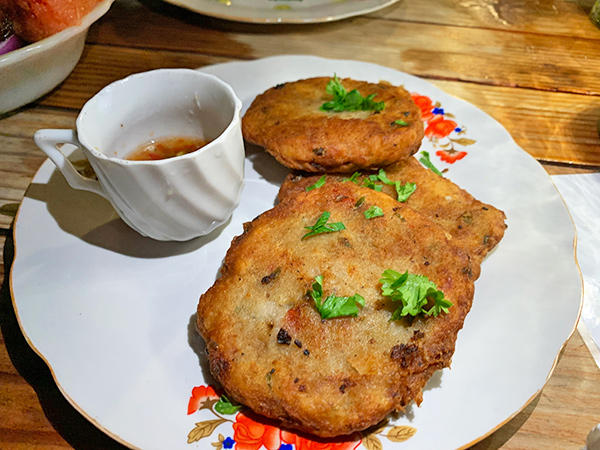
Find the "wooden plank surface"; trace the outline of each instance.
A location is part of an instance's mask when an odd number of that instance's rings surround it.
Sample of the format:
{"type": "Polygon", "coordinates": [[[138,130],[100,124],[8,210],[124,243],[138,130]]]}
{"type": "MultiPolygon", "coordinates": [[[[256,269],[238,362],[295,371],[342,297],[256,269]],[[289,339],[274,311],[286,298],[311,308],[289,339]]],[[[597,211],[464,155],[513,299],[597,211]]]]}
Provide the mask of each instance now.
{"type": "MultiPolygon", "coordinates": [[[[462,27],[364,17],[353,18],[338,22],[311,26],[293,25],[271,26],[233,23],[191,14],[186,10],[159,4],[152,10],[131,3],[128,9],[117,3],[90,33],[89,42],[144,48],[167,49],[213,55],[217,54],[235,58],[253,59],[278,54],[314,54],[330,58],[353,59],[384,64],[390,67],[426,78],[450,79],[486,84],[600,95],[600,79],[595,75],[600,72],[600,30],[593,27],[585,37],[562,36],[551,34],[521,33],[504,30],[462,27]]],[[[579,15],[579,20],[590,20],[579,15]]]]}
{"type": "MultiPolygon", "coordinates": [[[[430,80],[445,91],[474,104],[500,122],[509,132],[521,147],[537,159],[542,161],[580,164],[600,167],[600,138],[598,127],[600,116],[600,97],[529,89],[516,89],[502,86],[484,85],[443,80],[430,80]]],[[[225,61],[228,59],[185,53],[122,48],[102,45],[90,45],[87,50],[84,58],[61,87],[43,98],[40,103],[48,107],[68,108],[76,111],[98,91],[111,82],[133,73],[163,67],[183,67],[194,68],[225,61]],[[103,64],[104,70],[98,70],[103,64]]],[[[32,136],[36,128],[53,127],[44,121],[45,117],[41,117],[39,122],[32,122],[30,117],[25,117],[22,124],[20,116],[8,117],[8,133],[13,133],[15,128],[25,130],[32,136]]]]}
{"type": "Polygon", "coordinates": [[[334,58],[348,58],[376,62],[429,79],[443,89],[474,104],[500,121],[522,147],[536,158],[545,161],[600,166],[600,140],[597,123],[600,118],[600,78],[594,75],[600,72],[600,30],[593,28],[590,34],[599,39],[579,39],[542,35],[524,37],[508,31],[460,29],[465,35],[457,35],[452,26],[441,31],[438,26],[426,24],[404,24],[397,26],[395,21],[361,18],[307,28],[300,26],[270,27],[231,23],[189,13],[165,4],[153,10],[135,2],[118,3],[91,31],[89,41],[99,45],[89,45],[79,65],[63,85],[40,101],[44,105],[77,110],[102,87],[129,74],[161,67],[197,67],[233,59],[288,53],[311,53],[311,45],[316,54],[334,58]],[[376,49],[387,54],[377,54],[362,37],[366,33],[385,43],[376,49]],[[473,34],[480,31],[493,34],[493,40],[473,34]],[[371,34],[361,27],[368,24],[375,28],[371,34]],[[437,45],[426,41],[438,34],[437,45]],[[534,39],[523,48],[521,39],[534,39]],[[335,49],[327,46],[326,42],[336,42],[335,49]],[[418,30],[404,26],[431,28],[418,30]],[[246,39],[253,45],[243,44],[246,39]]]}
{"type": "Polygon", "coordinates": [[[490,115],[506,128],[520,147],[542,162],[557,162],[595,166],[600,166],[600,98],[594,97],[525,89],[515,89],[504,87],[473,85],[469,83],[461,83],[437,80],[432,82],[445,91],[471,103],[490,115]]]}
{"type": "Polygon", "coordinates": [[[494,449],[513,450],[531,449],[542,450],[580,450],[588,433],[599,421],[598,410],[600,403],[600,375],[593,361],[589,357],[589,353],[579,334],[575,333],[566,346],[552,376],[543,391],[521,412],[503,427],[471,448],[471,450],[490,450],[494,449]]]}
{"type": "Polygon", "coordinates": [[[595,27],[591,21],[586,19],[595,0],[563,1],[541,0],[498,1],[481,0],[439,0],[433,5],[426,1],[400,1],[392,6],[372,14],[376,17],[404,21],[455,26],[461,27],[495,29],[542,34],[579,37],[591,39],[600,39],[595,27]]]}
{"type": "Polygon", "coordinates": [[[66,108],[77,111],[94,95],[106,85],[135,73],[161,68],[196,68],[229,60],[225,58],[192,53],[140,49],[136,48],[131,49],[106,45],[90,45],[75,69],[59,88],[42,98],[39,103],[47,107],[66,108]]]}
{"type": "MultiPolygon", "coordinates": [[[[45,157],[32,140],[37,128],[73,128],[79,108],[106,84],[136,72],[165,67],[197,67],[232,60],[246,60],[280,54],[312,54],[330,58],[352,59],[377,63],[425,78],[449,93],[472,103],[499,121],[522,148],[539,160],[550,174],[600,172],[600,138],[598,132],[600,110],[600,30],[592,25],[587,16],[593,0],[401,0],[391,7],[363,16],[328,24],[269,26],[228,22],[192,13],[156,0],[118,0],[107,15],[92,27],[81,61],[67,80],[38,102],[0,118],[0,249],[4,249],[6,266],[0,266],[0,273],[9,269],[13,252],[10,226],[27,187],[45,157]]],[[[58,389],[45,363],[31,350],[17,325],[6,278],[0,296],[0,448],[14,450],[125,450],[95,427],[70,406],[58,389]]],[[[590,429],[600,421],[600,371],[576,332],[564,348],[553,375],[541,393],[517,416],[471,449],[475,450],[580,450],[590,429]]]]}

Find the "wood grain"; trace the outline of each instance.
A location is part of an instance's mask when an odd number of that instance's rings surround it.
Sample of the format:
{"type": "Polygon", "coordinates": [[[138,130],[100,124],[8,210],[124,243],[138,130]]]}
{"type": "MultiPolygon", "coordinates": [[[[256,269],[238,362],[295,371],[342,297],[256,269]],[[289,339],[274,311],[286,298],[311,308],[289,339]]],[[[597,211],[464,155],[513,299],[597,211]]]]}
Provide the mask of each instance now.
{"type": "Polygon", "coordinates": [[[436,80],[432,82],[445,91],[471,103],[490,115],[506,128],[520,147],[542,162],[556,162],[594,166],[600,166],[600,136],[598,126],[600,118],[600,99],[594,97],[525,89],[514,89],[505,87],[485,86],[436,80]]]}
{"type": "Polygon", "coordinates": [[[72,408],[57,387],[46,364],[29,346],[22,333],[15,315],[9,290],[7,274],[14,256],[12,236],[0,235],[0,246],[4,251],[3,257],[5,265],[1,269],[4,273],[4,281],[0,295],[0,397],[0,448],[8,450],[65,450],[69,449],[86,450],[125,450],[125,448],[105,435],[72,408]]]}
{"type": "Polygon", "coordinates": [[[410,22],[364,17],[358,17],[334,23],[310,26],[294,25],[271,26],[233,23],[196,15],[190,15],[189,11],[165,5],[155,6],[154,11],[132,3],[126,9],[118,2],[90,33],[90,42],[148,49],[164,49],[248,59],[280,54],[315,54],[329,58],[352,59],[378,63],[425,78],[451,79],[485,84],[600,95],[600,80],[595,74],[600,73],[600,31],[594,27],[590,30],[591,37],[578,37],[549,34],[520,33],[504,30],[410,22]]]}
{"type": "MultiPolygon", "coordinates": [[[[375,13],[329,24],[267,26],[229,22],[193,13],[157,0],[117,0],[108,14],[91,28],[84,54],[72,74],[52,92],[31,105],[0,117],[0,251],[4,251],[0,272],[5,275],[0,298],[0,448],[11,450],[126,450],[121,445],[105,435],[74,410],[57,387],[46,364],[28,345],[15,318],[7,276],[13,256],[11,223],[31,180],[46,157],[33,143],[34,132],[42,128],[73,128],[78,111],[94,94],[109,83],[133,73],[164,67],[196,67],[233,60],[247,60],[281,54],[305,54],[373,62],[425,78],[445,91],[477,106],[504,126],[522,148],[541,162],[549,174],[600,172],[600,138],[598,132],[600,110],[600,30],[592,25],[587,15],[593,0],[403,0],[375,13]]],[[[494,433],[473,446],[471,450],[580,450],[590,429],[600,421],[600,372],[577,332],[566,345],[549,382],[527,407],[494,433]]]]}
{"type": "Polygon", "coordinates": [[[31,138],[6,138],[0,134],[0,177],[2,181],[0,184],[0,227],[8,228],[13,220],[19,204],[33,176],[41,164],[45,159],[45,155],[39,151],[33,142],[31,138]]]}
{"type": "Polygon", "coordinates": [[[527,0],[513,1],[499,0],[495,1],[485,0],[438,0],[433,8],[429,2],[421,1],[400,1],[392,6],[371,14],[372,16],[387,19],[462,27],[494,29],[541,34],[548,34],[596,39],[600,38],[594,25],[587,17],[595,0],[560,1],[550,0],[527,0]]]}
{"type": "Polygon", "coordinates": [[[94,95],[106,85],[135,73],[161,68],[194,68],[226,61],[228,59],[190,53],[125,48],[106,45],[89,45],[86,49],[85,53],[75,69],[59,88],[54,90],[40,100],[40,104],[49,107],[65,108],[77,111],[94,95]]]}
{"type": "Polygon", "coordinates": [[[600,373],[594,363],[589,357],[589,353],[579,334],[575,333],[566,345],[552,376],[542,392],[520,413],[502,428],[471,448],[473,450],[488,450],[500,448],[507,450],[533,449],[542,450],[580,450],[588,433],[598,422],[599,418],[597,409],[600,405],[600,373]]]}
{"type": "MultiPolygon", "coordinates": [[[[600,118],[600,97],[550,92],[542,90],[512,88],[442,80],[431,81],[445,91],[472,103],[499,121],[509,132],[521,147],[537,159],[544,161],[600,166],[600,136],[598,132],[597,123],[600,118]]],[[[183,67],[194,68],[225,61],[228,59],[183,53],[165,52],[96,45],[88,47],[84,58],[61,87],[39,101],[43,106],[66,108],[76,111],[98,91],[108,84],[132,73],[163,67],[183,67]],[[98,70],[99,65],[104,65],[104,70],[98,70]]],[[[36,117],[41,121],[36,124],[31,117],[24,117],[25,123],[20,123],[20,117],[11,117],[8,133],[12,133],[15,128],[25,130],[32,136],[36,128],[53,127],[52,123],[45,121],[51,114],[36,117]]]]}

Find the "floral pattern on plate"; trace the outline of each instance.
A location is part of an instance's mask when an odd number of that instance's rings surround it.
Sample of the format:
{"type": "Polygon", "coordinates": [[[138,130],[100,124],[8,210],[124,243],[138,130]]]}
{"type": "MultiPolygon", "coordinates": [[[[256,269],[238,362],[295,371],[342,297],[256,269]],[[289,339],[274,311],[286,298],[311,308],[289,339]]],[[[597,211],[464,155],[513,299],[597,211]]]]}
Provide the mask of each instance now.
{"type": "Polygon", "coordinates": [[[217,435],[217,441],[210,444],[217,450],[258,450],[262,449],[271,450],[316,450],[354,450],[362,444],[367,450],[377,450],[382,448],[380,437],[385,437],[392,442],[402,442],[411,438],[417,432],[416,428],[408,426],[395,426],[388,429],[387,421],[375,427],[360,433],[355,433],[346,439],[313,439],[302,434],[297,434],[291,431],[279,428],[276,422],[256,415],[243,407],[232,405],[224,395],[220,395],[214,387],[202,385],[193,388],[188,404],[188,415],[204,410],[208,410],[213,417],[196,423],[194,428],[189,432],[187,442],[191,444],[213,435],[219,427],[226,426],[225,435],[220,432],[217,435]],[[225,416],[234,416],[232,419],[225,416]]]}
{"type": "Polygon", "coordinates": [[[445,111],[439,102],[435,103],[427,96],[416,93],[411,93],[414,102],[420,108],[425,126],[425,136],[436,150],[435,154],[443,161],[450,164],[462,159],[469,153],[460,147],[476,144],[475,140],[464,137],[467,131],[466,126],[459,126],[454,119],[454,115],[445,111]]]}

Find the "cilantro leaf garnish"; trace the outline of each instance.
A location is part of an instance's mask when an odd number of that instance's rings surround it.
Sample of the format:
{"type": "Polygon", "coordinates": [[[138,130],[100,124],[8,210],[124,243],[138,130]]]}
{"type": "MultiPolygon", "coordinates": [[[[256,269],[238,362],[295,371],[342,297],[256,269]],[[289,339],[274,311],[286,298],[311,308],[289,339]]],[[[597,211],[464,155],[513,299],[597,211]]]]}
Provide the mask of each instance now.
{"type": "Polygon", "coordinates": [[[371,175],[385,184],[390,185],[394,185],[394,182],[389,179],[384,169],[380,169],[377,175],[371,175]]]}
{"type": "Polygon", "coordinates": [[[377,175],[370,175],[364,179],[362,185],[366,187],[374,190],[380,192],[382,191],[383,185],[375,183],[375,181],[379,181],[377,175]]]}
{"type": "Polygon", "coordinates": [[[360,294],[355,294],[349,297],[340,297],[333,295],[329,295],[323,302],[323,275],[315,276],[315,281],[312,286],[312,290],[308,290],[308,295],[313,299],[316,309],[320,314],[322,319],[329,319],[337,317],[348,316],[356,317],[359,312],[358,304],[363,307],[365,303],[365,299],[360,294]]]}
{"type": "Polygon", "coordinates": [[[327,222],[330,216],[330,212],[324,211],[313,226],[308,226],[304,228],[311,230],[301,238],[303,239],[315,235],[323,233],[340,231],[346,229],[342,222],[328,223],[327,222]]]}
{"type": "Polygon", "coordinates": [[[447,313],[452,304],[450,301],[444,298],[444,293],[436,288],[438,286],[423,275],[409,274],[407,270],[404,274],[389,269],[384,271],[380,280],[382,295],[389,297],[394,301],[399,301],[401,304],[392,315],[391,320],[396,320],[408,315],[415,316],[422,313],[429,315],[437,316],[442,312],[447,313]],[[428,309],[425,307],[433,301],[433,305],[428,309]]]}
{"type": "Polygon", "coordinates": [[[326,180],[326,175],[323,175],[319,180],[312,185],[307,187],[305,190],[308,191],[321,187],[325,184],[326,180]]]}
{"type": "Polygon", "coordinates": [[[421,156],[419,160],[423,165],[431,170],[435,173],[441,176],[443,176],[443,174],[436,168],[432,162],[431,162],[429,153],[425,151],[423,151],[421,156]]]}
{"type": "Polygon", "coordinates": [[[240,405],[233,405],[223,394],[213,408],[218,412],[222,414],[234,414],[243,407],[240,405]]]}
{"type": "MultiPolygon", "coordinates": [[[[383,187],[382,185],[376,182],[381,182],[387,185],[394,186],[397,196],[397,200],[400,202],[406,202],[410,195],[415,191],[417,187],[415,183],[408,182],[403,185],[400,181],[393,181],[388,178],[384,169],[380,169],[377,175],[373,174],[366,176],[362,183],[362,186],[381,192],[383,187]]],[[[362,174],[358,171],[356,171],[348,178],[344,178],[342,182],[350,181],[358,185],[360,185],[359,178],[362,174]]]]}
{"type": "Polygon", "coordinates": [[[397,197],[398,202],[406,202],[410,196],[416,189],[416,183],[407,182],[403,186],[399,180],[395,181],[390,180],[383,169],[380,169],[378,175],[375,177],[380,180],[385,184],[394,186],[396,191],[397,197]]]}
{"type": "Polygon", "coordinates": [[[400,202],[406,202],[412,193],[415,192],[416,188],[417,187],[415,183],[408,182],[402,185],[399,181],[395,182],[395,187],[397,195],[397,200],[400,202]]]}
{"type": "Polygon", "coordinates": [[[437,290],[435,295],[431,297],[434,301],[433,306],[425,313],[428,315],[438,316],[441,312],[448,313],[448,309],[454,304],[448,300],[444,298],[444,295],[442,291],[437,290]]]}
{"type": "Polygon", "coordinates": [[[366,219],[370,219],[382,216],[384,215],[383,210],[379,207],[375,205],[374,205],[365,211],[364,210],[364,215],[366,219]]]}
{"type": "Polygon", "coordinates": [[[332,111],[336,112],[347,111],[367,111],[369,110],[380,111],[385,107],[384,102],[376,102],[372,100],[377,94],[372,94],[364,97],[355,89],[348,93],[335,73],[334,78],[329,81],[326,87],[326,93],[333,96],[333,100],[325,103],[319,107],[321,111],[332,111]]]}

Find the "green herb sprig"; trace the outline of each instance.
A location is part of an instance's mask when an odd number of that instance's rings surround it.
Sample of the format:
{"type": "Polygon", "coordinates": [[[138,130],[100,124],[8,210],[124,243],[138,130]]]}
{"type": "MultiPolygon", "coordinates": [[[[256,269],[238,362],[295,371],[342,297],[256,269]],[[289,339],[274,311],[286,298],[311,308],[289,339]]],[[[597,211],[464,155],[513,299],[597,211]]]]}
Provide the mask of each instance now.
{"type": "Polygon", "coordinates": [[[382,295],[389,297],[393,300],[401,303],[392,315],[391,320],[396,320],[408,315],[416,316],[422,313],[429,315],[437,316],[442,312],[447,313],[452,304],[449,300],[445,299],[443,292],[437,289],[437,285],[431,281],[424,275],[409,274],[407,270],[404,274],[388,269],[384,271],[380,280],[382,295]],[[429,310],[425,309],[431,299],[434,303],[429,310]]]}
{"type": "Polygon", "coordinates": [[[343,222],[327,223],[330,217],[330,212],[324,211],[313,226],[308,226],[304,228],[310,231],[303,236],[302,239],[308,238],[308,237],[323,233],[333,232],[337,232],[345,229],[343,222]]]}
{"type": "Polygon", "coordinates": [[[229,401],[225,395],[221,395],[217,403],[215,404],[214,409],[218,412],[222,414],[234,414],[243,407],[240,405],[234,405],[229,401]]]}
{"type": "Polygon", "coordinates": [[[312,285],[312,290],[308,290],[308,295],[313,299],[316,309],[320,314],[322,319],[328,319],[345,316],[357,317],[359,311],[358,306],[364,307],[365,300],[359,293],[349,297],[340,297],[333,295],[329,295],[323,302],[323,275],[315,276],[315,281],[312,285]]]}
{"type": "Polygon", "coordinates": [[[439,171],[431,161],[429,153],[425,151],[423,151],[419,160],[423,165],[438,175],[443,177],[443,175],[441,171],[439,171]]]}
{"type": "Polygon", "coordinates": [[[348,182],[348,181],[358,185],[359,184],[359,180],[357,179],[361,176],[361,172],[360,171],[356,171],[349,177],[342,179],[342,182],[348,182]]]}
{"type": "Polygon", "coordinates": [[[382,191],[383,185],[381,184],[377,184],[376,181],[380,181],[377,175],[370,175],[364,179],[362,185],[370,189],[380,192],[382,191]]]}
{"type": "Polygon", "coordinates": [[[400,202],[406,202],[411,195],[415,192],[417,187],[415,183],[408,182],[403,185],[398,181],[395,182],[395,187],[397,195],[397,200],[400,202]]]}
{"type": "Polygon", "coordinates": [[[322,187],[326,182],[326,175],[323,175],[318,181],[311,185],[307,187],[306,187],[305,191],[309,191],[322,187]]]}
{"type": "Polygon", "coordinates": [[[410,196],[416,189],[416,184],[414,183],[408,182],[403,185],[399,180],[395,181],[390,180],[383,169],[380,169],[377,178],[385,184],[394,186],[397,196],[397,200],[400,202],[406,202],[410,196]]]}
{"type": "MultiPolygon", "coordinates": [[[[364,179],[362,185],[368,188],[381,192],[383,187],[382,185],[376,182],[381,182],[385,184],[394,186],[397,196],[397,200],[400,202],[406,202],[412,193],[414,193],[417,187],[415,183],[408,182],[403,185],[400,181],[393,181],[388,178],[384,169],[380,169],[377,175],[372,174],[364,179]]],[[[358,185],[360,184],[359,178],[362,174],[358,171],[356,171],[348,178],[344,178],[342,182],[350,181],[358,185]]]]}
{"type": "Polygon", "coordinates": [[[370,219],[383,216],[384,215],[383,210],[378,206],[374,205],[365,211],[364,210],[364,215],[366,219],[370,219]]]}
{"type": "Polygon", "coordinates": [[[329,81],[326,87],[326,92],[333,96],[333,100],[325,103],[320,106],[320,110],[325,111],[332,111],[336,112],[347,111],[369,111],[367,110],[381,111],[385,107],[384,102],[376,102],[372,100],[377,94],[373,94],[363,97],[355,88],[348,93],[335,73],[334,78],[329,81]]]}

